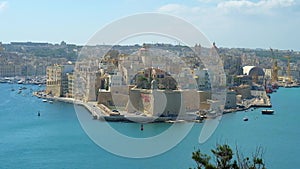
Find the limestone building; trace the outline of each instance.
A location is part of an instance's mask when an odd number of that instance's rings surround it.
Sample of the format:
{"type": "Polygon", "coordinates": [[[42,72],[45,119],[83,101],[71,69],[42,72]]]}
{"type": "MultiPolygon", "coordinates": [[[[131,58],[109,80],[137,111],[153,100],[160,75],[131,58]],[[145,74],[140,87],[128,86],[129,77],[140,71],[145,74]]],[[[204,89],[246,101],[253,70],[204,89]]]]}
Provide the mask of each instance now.
{"type": "Polygon", "coordinates": [[[52,66],[48,66],[46,70],[46,77],[47,75],[46,84],[46,93],[53,96],[59,97],[63,96],[66,97],[69,92],[69,88],[68,79],[69,76],[68,75],[73,72],[74,68],[74,65],[54,65],[52,66]]]}

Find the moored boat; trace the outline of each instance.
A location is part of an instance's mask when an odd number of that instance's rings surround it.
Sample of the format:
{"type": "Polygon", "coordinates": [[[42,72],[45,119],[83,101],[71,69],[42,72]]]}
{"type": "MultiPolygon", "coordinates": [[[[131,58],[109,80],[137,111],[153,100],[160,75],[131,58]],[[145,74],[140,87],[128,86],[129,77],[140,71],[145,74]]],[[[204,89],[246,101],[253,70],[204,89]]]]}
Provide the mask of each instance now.
{"type": "Polygon", "coordinates": [[[264,109],[266,110],[262,110],[262,114],[271,115],[274,113],[274,110],[268,109],[264,109]]]}
{"type": "Polygon", "coordinates": [[[272,93],[274,91],[272,89],[268,87],[267,89],[266,87],[266,93],[272,93]]]}
{"type": "Polygon", "coordinates": [[[18,84],[23,84],[25,82],[22,80],[17,81],[18,84]]]}
{"type": "Polygon", "coordinates": [[[273,83],[275,84],[272,84],[272,89],[276,89],[275,90],[279,88],[278,84],[277,83],[273,83]]]}

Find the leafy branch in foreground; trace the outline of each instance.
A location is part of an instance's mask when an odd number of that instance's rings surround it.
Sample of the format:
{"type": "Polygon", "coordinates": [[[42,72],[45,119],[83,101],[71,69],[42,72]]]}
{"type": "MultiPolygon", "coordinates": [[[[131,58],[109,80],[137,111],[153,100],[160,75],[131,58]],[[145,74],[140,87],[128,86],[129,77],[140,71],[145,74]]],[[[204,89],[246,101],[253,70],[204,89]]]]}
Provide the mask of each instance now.
{"type": "Polygon", "coordinates": [[[223,145],[217,145],[216,149],[212,149],[211,151],[213,154],[215,160],[215,164],[210,163],[211,158],[208,154],[203,154],[199,149],[192,153],[192,159],[196,162],[197,166],[197,168],[195,169],[266,169],[265,166],[264,162],[262,158],[263,153],[263,149],[259,146],[256,150],[252,155],[252,156],[251,160],[249,157],[245,157],[241,154],[240,154],[238,149],[236,146],[236,159],[233,159],[234,155],[233,151],[232,150],[229,145],[225,144],[223,145]]]}

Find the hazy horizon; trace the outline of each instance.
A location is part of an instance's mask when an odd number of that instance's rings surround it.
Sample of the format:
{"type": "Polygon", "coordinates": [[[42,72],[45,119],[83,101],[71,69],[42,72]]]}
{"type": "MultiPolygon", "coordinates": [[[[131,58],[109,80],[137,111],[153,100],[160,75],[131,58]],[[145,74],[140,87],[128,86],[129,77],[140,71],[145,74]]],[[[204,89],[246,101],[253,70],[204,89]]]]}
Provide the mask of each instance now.
{"type": "Polygon", "coordinates": [[[300,25],[300,2],[293,0],[245,0],[241,1],[233,0],[228,1],[216,0],[194,0],[183,2],[176,0],[157,1],[159,0],[141,2],[136,0],[110,1],[89,1],[88,3],[84,1],[35,1],[31,0],[25,1],[6,0],[4,1],[0,0],[0,17],[1,21],[0,42],[6,43],[18,41],[23,42],[29,41],[36,42],[43,42],[58,43],[65,41],[72,44],[83,45],[97,32],[109,24],[122,18],[136,14],[143,13],[160,13],[167,14],[178,17],[192,24],[212,42],[216,42],[217,46],[232,48],[260,48],[267,49],[271,47],[275,49],[296,50],[300,50],[298,43],[300,36],[297,29],[300,25]]]}

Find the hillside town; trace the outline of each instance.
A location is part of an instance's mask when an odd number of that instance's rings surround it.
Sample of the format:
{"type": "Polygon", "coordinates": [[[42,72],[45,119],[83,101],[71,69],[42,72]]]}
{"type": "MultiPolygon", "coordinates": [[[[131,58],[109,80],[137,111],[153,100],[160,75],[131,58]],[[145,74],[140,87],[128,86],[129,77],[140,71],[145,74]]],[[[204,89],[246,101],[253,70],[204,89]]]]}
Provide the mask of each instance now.
{"type": "Polygon", "coordinates": [[[192,47],[164,44],[148,44],[128,46],[110,46],[106,45],[92,46],[83,46],[70,45],[63,42],[59,44],[20,42],[13,42],[9,44],[1,44],[0,52],[1,60],[0,74],[1,82],[21,83],[46,84],[45,91],[35,95],[52,99],[71,99],[87,104],[91,104],[100,110],[101,114],[91,111],[95,119],[104,116],[109,119],[123,119],[123,117],[134,117],[155,118],[159,120],[189,119],[196,120],[224,113],[248,109],[252,107],[271,107],[272,105],[268,94],[274,92],[280,87],[297,87],[300,78],[299,61],[300,53],[286,50],[260,49],[238,49],[218,48],[214,42],[211,48],[205,48],[198,44],[192,47]],[[217,114],[212,114],[214,105],[222,108],[217,114]],[[214,54],[221,58],[220,63],[213,59],[214,54]],[[201,57],[197,57],[194,51],[198,51],[201,57]],[[218,72],[218,68],[224,68],[224,72],[218,72]],[[222,91],[224,96],[217,99],[216,95],[222,95],[222,91]],[[209,65],[214,65],[215,71],[209,65]]]}

